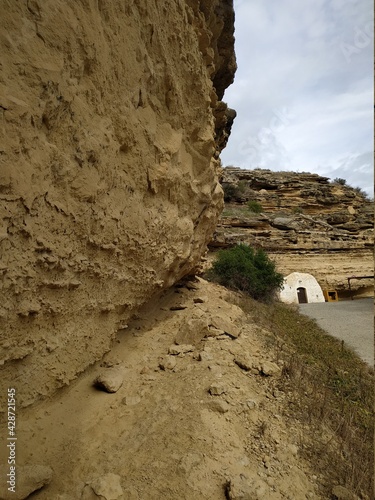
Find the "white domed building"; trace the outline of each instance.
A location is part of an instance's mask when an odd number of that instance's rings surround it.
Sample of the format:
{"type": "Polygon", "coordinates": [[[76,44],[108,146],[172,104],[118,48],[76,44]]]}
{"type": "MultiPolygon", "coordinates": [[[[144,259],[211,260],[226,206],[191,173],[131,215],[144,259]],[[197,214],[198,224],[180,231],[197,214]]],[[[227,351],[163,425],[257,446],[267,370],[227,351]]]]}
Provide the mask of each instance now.
{"type": "Polygon", "coordinates": [[[279,296],[280,300],[285,303],[312,303],[325,302],[323,291],[316,279],[311,274],[294,272],[284,278],[284,284],[279,296]]]}

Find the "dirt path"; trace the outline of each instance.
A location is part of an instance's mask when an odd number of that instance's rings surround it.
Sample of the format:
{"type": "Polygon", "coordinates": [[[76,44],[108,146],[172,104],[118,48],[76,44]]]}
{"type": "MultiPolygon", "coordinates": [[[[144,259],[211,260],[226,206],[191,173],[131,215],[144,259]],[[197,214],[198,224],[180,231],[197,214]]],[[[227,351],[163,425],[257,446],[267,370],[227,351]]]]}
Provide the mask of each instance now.
{"type": "Polygon", "coordinates": [[[319,499],[319,479],[299,455],[299,437],[304,430],[281,415],[287,403],[287,394],[274,388],[281,371],[269,349],[264,346],[264,333],[244,315],[241,309],[224,300],[228,294],[223,288],[201,281],[195,286],[172,289],[157,302],[148,306],[128,328],[120,331],[117,342],[101,363],[93,366],[77,380],[51,400],[21,412],[18,416],[18,464],[39,464],[51,466],[54,472],[51,483],[32,496],[39,500],[84,500],[98,498],[92,491],[104,491],[103,498],[130,500],[217,500],[250,498],[267,500],[288,499],[319,499]],[[99,372],[108,370],[116,365],[125,379],[117,393],[110,394],[93,388],[93,381],[99,372]],[[167,354],[170,348],[191,351],[177,355],[167,354]],[[175,345],[176,336],[181,346],[175,345]]]}
{"type": "Polygon", "coordinates": [[[300,304],[299,307],[301,313],[317,320],[318,324],[331,335],[342,340],[349,346],[367,363],[372,367],[374,364],[374,303],[373,298],[365,298],[361,299],[344,301],[327,303],[305,304],[300,304]]]}

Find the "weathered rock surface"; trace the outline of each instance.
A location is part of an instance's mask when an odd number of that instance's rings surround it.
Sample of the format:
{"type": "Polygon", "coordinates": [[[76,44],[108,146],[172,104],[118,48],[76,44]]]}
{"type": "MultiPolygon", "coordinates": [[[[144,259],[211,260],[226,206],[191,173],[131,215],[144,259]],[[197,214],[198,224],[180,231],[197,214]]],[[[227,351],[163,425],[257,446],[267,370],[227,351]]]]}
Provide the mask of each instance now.
{"type": "Polygon", "coordinates": [[[2,1],[0,52],[2,56],[0,84],[0,271],[2,278],[0,293],[0,355],[2,385],[17,384],[19,406],[24,406],[66,384],[108,350],[118,328],[127,321],[137,308],[159,290],[168,287],[197,266],[216,225],[217,217],[222,208],[222,190],[218,182],[219,152],[226,142],[234,115],[221,100],[225,89],[232,82],[235,69],[232,2],[223,0],[167,1],[160,5],[148,0],[100,2],[63,0],[12,2],[2,1]]]}
{"type": "Polygon", "coordinates": [[[13,491],[9,490],[10,484],[6,484],[9,467],[2,466],[0,469],[1,476],[0,483],[0,500],[23,500],[27,498],[35,491],[39,490],[51,482],[53,475],[53,471],[50,467],[41,465],[29,465],[21,466],[17,465],[16,470],[16,486],[13,491]]]}
{"type": "Polygon", "coordinates": [[[125,499],[121,485],[121,480],[120,476],[112,473],[108,473],[96,479],[90,483],[86,485],[83,491],[82,495],[81,500],[125,500],[125,499]]]}
{"type": "MultiPolygon", "coordinates": [[[[256,169],[251,171],[228,167],[223,170],[222,180],[224,189],[228,194],[225,207],[210,245],[211,249],[224,248],[242,242],[265,249],[278,266],[278,270],[286,275],[296,271],[313,274],[323,289],[337,289],[343,295],[348,292],[348,276],[373,276],[373,202],[365,198],[360,191],[348,186],[332,182],[327,178],[316,174],[287,172],[274,172],[267,170],[256,169]],[[254,201],[261,205],[262,212],[258,214],[250,211],[247,205],[248,201],[254,201]]],[[[363,291],[372,290],[372,280],[353,280],[350,285],[354,290],[363,291]]]]}

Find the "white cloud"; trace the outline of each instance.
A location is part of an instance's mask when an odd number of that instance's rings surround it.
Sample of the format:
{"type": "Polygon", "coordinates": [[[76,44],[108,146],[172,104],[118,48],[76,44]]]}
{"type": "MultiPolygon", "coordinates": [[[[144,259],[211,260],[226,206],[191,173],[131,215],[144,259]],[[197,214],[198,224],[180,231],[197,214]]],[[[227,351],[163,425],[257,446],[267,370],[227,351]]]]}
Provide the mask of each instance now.
{"type": "Polygon", "coordinates": [[[225,99],[237,112],[229,144],[222,154],[223,163],[250,168],[259,166],[276,170],[284,169],[315,172],[324,175],[345,178],[345,174],[356,180],[355,184],[372,193],[372,160],[367,153],[373,149],[373,128],[372,124],[373,92],[372,72],[373,64],[372,34],[369,23],[372,13],[371,0],[308,0],[301,2],[294,0],[250,0],[238,0],[236,15],[236,49],[239,68],[234,85],[227,90],[225,99]],[[279,119],[280,110],[285,118],[279,119]]]}

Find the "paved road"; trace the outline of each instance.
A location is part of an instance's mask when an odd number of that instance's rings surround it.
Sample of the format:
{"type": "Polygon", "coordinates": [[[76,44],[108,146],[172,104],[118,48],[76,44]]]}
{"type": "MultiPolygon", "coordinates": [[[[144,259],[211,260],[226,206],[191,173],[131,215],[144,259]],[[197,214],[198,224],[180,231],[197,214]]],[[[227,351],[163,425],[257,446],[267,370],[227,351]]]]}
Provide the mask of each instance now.
{"type": "Polygon", "coordinates": [[[300,304],[299,309],[301,313],[317,320],[318,325],[334,337],[344,340],[345,344],[350,347],[365,361],[373,367],[374,361],[374,302],[372,298],[334,302],[322,303],[300,304]]]}

